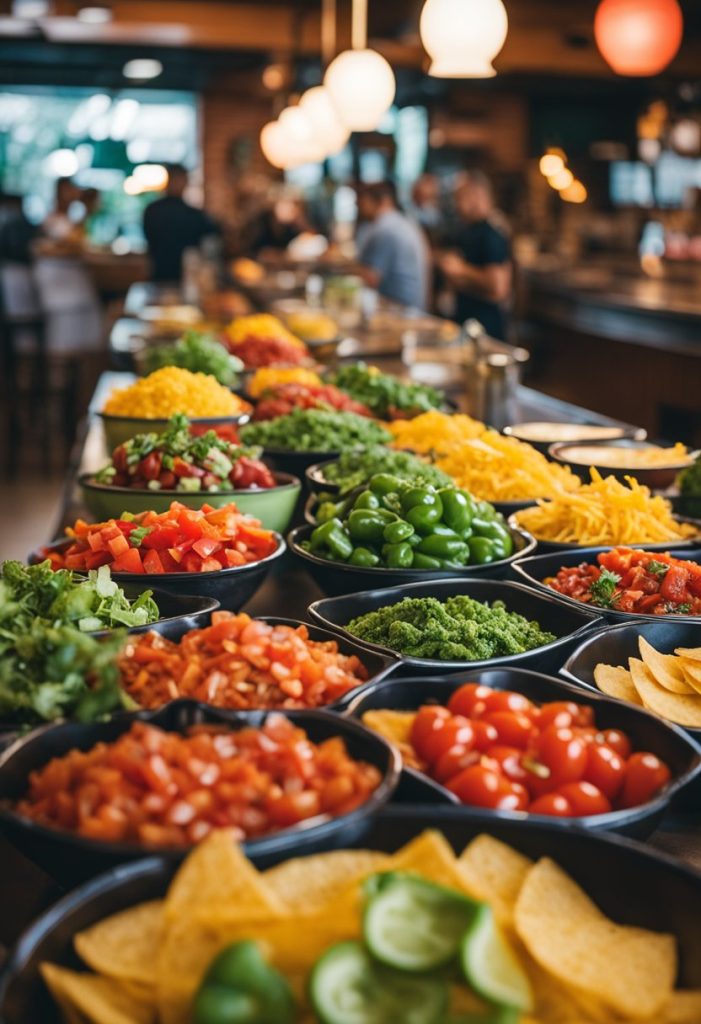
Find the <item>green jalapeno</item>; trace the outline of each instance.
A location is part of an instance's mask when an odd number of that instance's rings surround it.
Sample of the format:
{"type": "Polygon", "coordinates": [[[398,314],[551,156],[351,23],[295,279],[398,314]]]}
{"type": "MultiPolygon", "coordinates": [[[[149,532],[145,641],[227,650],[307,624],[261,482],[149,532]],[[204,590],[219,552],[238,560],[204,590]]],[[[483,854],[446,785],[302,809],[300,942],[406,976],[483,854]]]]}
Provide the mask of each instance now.
{"type": "Polygon", "coordinates": [[[354,548],[349,560],[349,564],[360,567],[369,568],[375,567],[379,564],[380,560],[379,556],[371,550],[362,546],[354,548]]]}
{"type": "Polygon", "coordinates": [[[468,540],[468,544],[471,564],[483,565],[491,563],[495,559],[493,541],[486,537],[474,536],[468,540]]]}
{"type": "Polygon", "coordinates": [[[380,499],[376,494],[369,490],[365,490],[359,494],[353,503],[353,509],[366,510],[377,510],[380,506],[380,499]]]}
{"type": "Polygon", "coordinates": [[[357,510],[353,509],[347,521],[347,527],[353,542],[363,545],[368,543],[373,544],[381,544],[383,540],[383,535],[387,522],[382,514],[382,510],[357,510]]]}
{"type": "Polygon", "coordinates": [[[310,540],[310,550],[314,553],[320,553],[324,548],[336,559],[344,561],[349,558],[353,550],[353,544],[339,518],[333,518],[318,527],[312,532],[310,540]]]}
{"type": "Polygon", "coordinates": [[[459,535],[470,529],[474,513],[474,505],[471,498],[463,491],[452,488],[444,488],[438,491],[443,507],[442,521],[459,535]]]}
{"type": "Polygon", "coordinates": [[[396,569],[405,568],[410,568],[412,565],[414,552],[410,545],[405,543],[385,544],[382,549],[382,555],[387,567],[396,569]]]}
{"type": "Polygon", "coordinates": [[[432,533],[441,519],[442,509],[437,505],[430,506],[422,504],[417,504],[404,513],[407,522],[410,523],[416,532],[425,535],[432,533]]]}
{"type": "Polygon", "coordinates": [[[417,550],[413,552],[412,568],[424,570],[438,570],[442,568],[441,561],[437,559],[424,554],[417,550]]]}
{"type": "Polygon", "coordinates": [[[383,537],[385,542],[389,544],[397,544],[405,541],[414,534],[414,528],[409,522],[398,520],[389,524],[384,528],[383,537]]]}
{"type": "Polygon", "coordinates": [[[417,550],[421,553],[434,558],[443,559],[464,563],[469,553],[468,545],[456,535],[452,537],[435,534],[427,536],[423,539],[417,550]]]}
{"type": "Polygon", "coordinates": [[[399,492],[403,486],[403,482],[396,476],[389,474],[379,473],[370,478],[368,485],[371,491],[380,496],[394,492],[395,493],[399,492]]]}

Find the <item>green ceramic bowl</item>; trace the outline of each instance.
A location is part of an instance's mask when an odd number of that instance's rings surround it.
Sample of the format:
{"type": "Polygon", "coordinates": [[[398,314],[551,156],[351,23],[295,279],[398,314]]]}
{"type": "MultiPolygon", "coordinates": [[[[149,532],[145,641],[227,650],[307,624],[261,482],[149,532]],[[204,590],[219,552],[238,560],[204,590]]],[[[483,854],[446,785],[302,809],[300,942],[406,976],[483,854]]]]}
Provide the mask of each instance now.
{"type": "MultiPolygon", "coordinates": [[[[115,448],[139,434],[148,433],[163,433],[169,426],[169,419],[153,419],[110,415],[103,413],[98,413],[103,425],[107,450],[111,453],[115,448]]],[[[197,427],[209,427],[213,429],[225,425],[243,426],[250,420],[250,413],[244,412],[237,415],[221,417],[190,418],[190,423],[197,427]]]]}
{"type": "Polygon", "coordinates": [[[290,524],[301,489],[301,482],[297,477],[283,473],[273,473],[277,484],[274,488],[237,490],[216,493],[210,492],[155,491],[116,487],[95,483],[93,474],[82,474],[79,479],[84,503],[97,521],[120,517],[123,512],[138,513],[150,509],[160,513],[166,511],[175,500],[191,508],[199,509],[204,502],[218,508],[235,501],[239,510],[260,520],[265,528],[281,533],[285,532],[290,524]]]}

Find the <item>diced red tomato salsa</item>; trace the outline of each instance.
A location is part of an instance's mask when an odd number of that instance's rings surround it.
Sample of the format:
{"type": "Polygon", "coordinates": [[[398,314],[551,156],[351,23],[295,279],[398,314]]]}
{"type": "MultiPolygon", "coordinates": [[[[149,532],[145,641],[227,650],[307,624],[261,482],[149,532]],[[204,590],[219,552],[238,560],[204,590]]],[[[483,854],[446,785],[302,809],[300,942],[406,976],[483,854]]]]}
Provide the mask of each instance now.
{"type": "Polygon", "coordinates": [[[598,554],[596,564],[585,563],[569,568],[561,568],[556,576],[547,578],[544,582],[555,591],[588,604],[631,613],[658,615],[680,614],[701,615],[701,566],[695,562],[675,558],[667,553],[649,552],[622,547],[598,554]]]}
{"type": "Polygon", "coordinates": [[[217,571],[258,561],[270,555],[277,549],[278,543],[274,533],[262,527],[260,521],[239,512],[234,502],[216,510],[205,503],[199,510],[190,509],[174,501],[167,512],[146,511],[131,518],[91,524],[79,519],[67,532],[73,543],[61,550],[47,549],[46,554],[55,569],[62,568],[84,571],[108,564],[113,572],[160,574],[180,572],[195,573],[217,571]]]}
{"type": "Polygon", "coordinates": [[[122,686],[141,707],[155,708],[179,697],[188,697],[221,707],[241,709],[318,707],[332,703],[369,678],[367,670],[358,657],[341,654],[336,641],[313,641],[305,625],[294,627],[252,619],[246,613],[214,612],[210,627],[187,632],[177,644],[152,631],[130,639],[120,660],[122,686]]]}
{"type": "Polygon", "coordinates": [[[114,742],[98,744],[88,751],[73,750],[30,774],[28,794],[16,805],[18,813],[46,826],[64,829],[94,840],[135,842],[150,846],[178,846],[200,842],[213,829],[230,828],[240,840],[266,835],[318,815],[340,816],[362,805],[379,785],[382,777],[375,766],[351,759],[341,738],[335,737],[316,745],[284,716],[272,714],[262,728],[247,727],[235,732],[220,726],[198,726],[181,735],[138,721],[114,742]]]}
{"type": "Polygon", "coordinates": [[[253,417],[255,421],[273,419],[290,413],[294,409],[330,408],[340,411],[350,412],[369,417],[374,416],[370,409],[333,385],[313,385],[290,382],[265,392],[257,403],[253,417]]]}

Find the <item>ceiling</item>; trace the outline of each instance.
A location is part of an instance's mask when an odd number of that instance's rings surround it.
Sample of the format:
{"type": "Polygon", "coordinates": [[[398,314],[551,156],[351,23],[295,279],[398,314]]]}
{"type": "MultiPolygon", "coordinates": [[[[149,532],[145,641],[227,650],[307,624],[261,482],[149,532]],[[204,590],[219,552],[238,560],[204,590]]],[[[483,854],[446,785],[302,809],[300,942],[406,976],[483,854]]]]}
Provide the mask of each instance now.
{"type": "MultiPolygon", "coordinates": [[[[204,88],[213,81],[253,71],[272,59],[295,57],[316,63],[320,50],[320,0],[112,0],[113,20],[105,25],[85,25],[75,19],[79,0],[53,0],[52,16],[30,23],[11,18],[12,0],[0,0],[0,83],[90,85],[113,89],[125,85],[120,71],[126,59],[136,56],[158,56],[164,61],[165,73],[153,84],[160,88],[204,88]]],[[[511,24],[507,41],[495,63],[500,76],[578,78],[616,81],[594,46],[592,26],[597,0],[505,0],[511,24]]],[[[369,0],[369,34],[372,42],[407,78],[418,80],[427,60],[418,36],[418,19],[423,0],[369,0]]],[[[701,62],[701,2],[689,0],[683,3],[686,26],[684,46],[665,77],[671,81],[689,76],[696,79],[701,62]]],[[[339,49],[349,44],[350,0],[338,0],[339,49]]],[[[434,93],[442,88],[434,83],[434,93]]]]}

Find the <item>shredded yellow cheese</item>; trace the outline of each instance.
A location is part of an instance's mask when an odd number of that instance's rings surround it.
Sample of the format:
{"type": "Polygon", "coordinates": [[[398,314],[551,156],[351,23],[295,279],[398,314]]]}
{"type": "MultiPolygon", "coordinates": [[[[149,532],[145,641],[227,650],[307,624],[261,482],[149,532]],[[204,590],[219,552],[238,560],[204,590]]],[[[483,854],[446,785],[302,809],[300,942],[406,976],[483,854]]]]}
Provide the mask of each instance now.
{"type": "Polygon", "coordinates": [[[204,417],[233,416],[251,407],[210,375],[192,372],[178,367],[169,366],[160,369],[126,388],[114,390],[106,402],[103,412],[110,415],[150,419],[167,419],[174,414],[181,413],[191,417],[204,417]]]}
{"type": "Polygon", "coordinates": [[[421,453],[445,453],[466,441],[480,436],[486,429],[483,423],[468,416],[459,414],[452,415],[433,410],[409,420],[397,420],[389,424],[388,428],[394,436],[393,448],[408,449],[421,453]]]}
{"type": "Polygon", "coordinates": [[[306,348],[303,342],[288,330],[278,318],[269,314],[255,314],[247,316],[237,317],[225,328],[225,334],[234,345],[252,337],[274,339],[287,342],[301,348],[306,348]]]}
{"type": "Polygon", "coordinates": [[[587,545],[623,545],[677,541],[700,535],[694,525],[681,523],[674,520],[670,503],[660,496],[652,496],[649,488],[641,485],[632,477],[626,477],[626,485],[612,476],[602,477],[597,470],[591,469],[591,483],[583,486],[576,493],[562,494],[550,500],[540,500],[536,506],[515,513],[518,525],[542,541],[587,545]]]}

